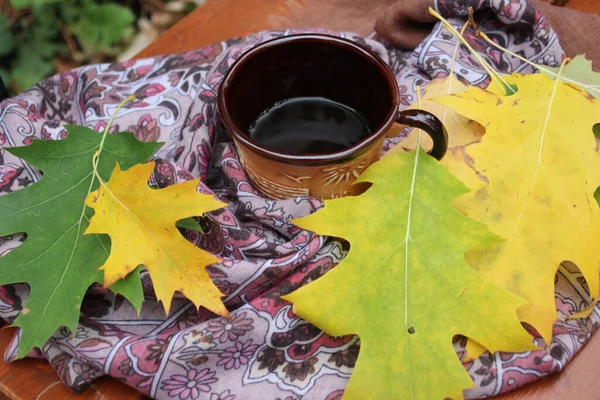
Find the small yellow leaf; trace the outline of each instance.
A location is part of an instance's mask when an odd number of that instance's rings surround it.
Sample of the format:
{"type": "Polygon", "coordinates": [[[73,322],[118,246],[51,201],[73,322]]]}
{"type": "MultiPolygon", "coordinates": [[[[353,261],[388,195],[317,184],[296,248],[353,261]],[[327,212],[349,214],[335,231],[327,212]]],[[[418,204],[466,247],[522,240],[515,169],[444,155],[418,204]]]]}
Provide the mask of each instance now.
{"type": "Polygon", "coordinates": [[[175,291],[181,292],[198,307],[202,306],[220,315],[228,316],[228,312],[221,300],[222,294],[214,284],[205,270],[205,266],[220,261],[217,257],[193,245],[180,234],[176,226],[176,221],[193,216],[199,216],[206,212],[222,208],[225,204],[206,194],[197,193],[198,180],[189,181],[158,190],[152,189],[146,184],[154,168],[155,162],[139,164],[123,172],[117,163],[110,180],[97,191],[90,193],[85,203],[96,211],[85,233],[108,234],[111,239],[111,252],[109,258],[101,268],[104,272],[104,285],[107,286],[124,277],[141,264],[146,266],[152,279],[157,299],[162,302],[166,312],[169,312],[172,297],[175,291]]]}
{"type": "Polygon", "coordinates": [[[600,209],[594,199],[594,192],[600,184],[600,156],[592,128],[600,119],[600,102],[575,86],[553,81],[543,75],[514,75],[508,80],[519,88],[513,96],[487,92],[473,87],[464,93],[438,98],[436,101],[485,126],[486,133],[479,143],[468,148],[468,154],[474,170],[490,183],[458,199],[455,203],[464,214],[488,225],[492,231],[508,241],[485,251],[472,251],[467,254],[467,261],[488,280],[530,301],[518,311],[521,320],[535,327],[547,343],[551,340],[553,323],[557,318],[554,299],[554,276],[562,261],[571,261],[577,265],[587,281],[592,299],[597,301],[599,292],[600,240],[600,209]]]}

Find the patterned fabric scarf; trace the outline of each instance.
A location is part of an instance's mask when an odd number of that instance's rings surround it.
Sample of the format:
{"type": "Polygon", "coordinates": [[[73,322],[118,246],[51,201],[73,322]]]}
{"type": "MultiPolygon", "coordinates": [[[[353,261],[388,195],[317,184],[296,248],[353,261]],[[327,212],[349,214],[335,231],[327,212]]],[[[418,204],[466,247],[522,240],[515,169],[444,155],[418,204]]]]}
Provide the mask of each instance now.
{"type": "MultiPolygon", "coordinates": [[[[58,140],[66,136],[64,124],[78,124],[102,131],[119,101],[132,93],[139,100],[119,113],[110,132],[131,131],[141,140],[166,142],[155,158],[158,162],[151,184],[162,187],[195,177],[202,178],[202,190],[215,194],[230,206],[207,215],[201,220],[205,234],[188,233],[190,241],[223,258],[223,262],[208,267],[209,274],[223,293],[233,319],[218,318],[203,309],[199,312],[182,296],[174,298],[171,314],[166,316],[156,300],[147,273],[142,273],[146,299],[140,317],[128,302],[98,285],[91,287],[82,304],[80,322],[76,333],[63,327],[42,348],[30,352],[29,357],[47,358],[66,386],[80,392],[101,375],[111,375],[147,395],[159,399],[340,399],[351,374],[361,346],[357,336],[331,337],[294,315],[289,304],[279,297],[322,275],[339,263],[346,251],[340,242],[297,229],[288,221],[306,215],[322,205],[308,196],[278,201],[263,199],[251,186],[228,136],[221,131],[216,110],[216,90],[232,63],[245,51],[263,41],[300,31],[267,31],[241,39],[235,39],[185,53],[108,65],[88,66],[54,76],[0,104],[0,194],[9,193],[36,182],[40,176],[37,170],[9,154],[4,148],[27,145],[34,139],[58,140]]],[[[557,275],[556,302],[561,319],[554,326],[554,338],[548,349],[518,354],[485,354],[476,361],[463,364],[477,385],[465,393],[468,398],[479,398],[505,392],[563,368],[589,338],[599,322],[598,308],[588,319],[570,320],[563,318],[590,304],[578,270],[566,264],[557,275]]],[[[524,0],[437,0],[436,9],[457,27],[463,26],[469,5],[476,9],[480,28],[498,43],[537,63],[556,66],[564,56],[556,36],[541,15],[524,0]]],[[[415,102],[415,90],[434,78],[447,75],[457,40],[438,23],[428,38],[411,53],[351,34],[328,32],[354,40],[372,48],[391,66],[398,80],[403,107],[415,102]]],[[[497,71],[531,73],[534,69],[488,46],[468,29],[466,38],[497,71]]],[[[25,303],[30,289],[24,283],[0,287],[0,317],[12,322],[25,303]]],[[[456,61],[455,73],[473,85],[486,87],[491,79],[461,45],[456,61]]],[[[16,235],[0,238],[0,256],[18,245],[24,238],[16,235]]],[[[13,359],[19,339],[17,334],[4,356],[13,359]]],[[[405,133],[386,142],[384,152],[402,139],[405,133]]],[[[459,356],[463,356],[463,340],[455,343],[459,356]]]]}

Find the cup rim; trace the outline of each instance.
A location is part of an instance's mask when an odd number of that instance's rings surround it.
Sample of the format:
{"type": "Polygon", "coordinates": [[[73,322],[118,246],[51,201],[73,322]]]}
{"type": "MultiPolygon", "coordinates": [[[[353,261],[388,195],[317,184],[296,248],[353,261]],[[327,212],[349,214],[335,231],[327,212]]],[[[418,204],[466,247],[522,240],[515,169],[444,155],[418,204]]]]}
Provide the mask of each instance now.
{"type": "Polygon", "coordinates": [[[294,34],[276,38],[263,42],[243,53],[234,63],[226,74],[218,90],[218,112],[225,127],[235,140],[250,148],[254,151],[265,157],[279,161],[302,164],[309,163],[327,163],[342,160],[368,149],[373,144],[382,136],[396,119],[399,109],[399,91],[395,76],[389,66],[372,50],[354,41],[344,38],[327,34],[315,33],[305,33],[301,34],[294,34]],[[392,89],[392,104],[386,116],[378,128],[362,140],[348,148],[337,152],[317,154],[302,154],[277,151],[265,146],[253,139],[242,129],[236,123],[232,117],[226,101],[227,91],[232,81],[241,67],[255,54],[266,48],[282,45],[291,42],[313,42],[315,41],[334,44],[355,52],[375,63],[392,89]]]}

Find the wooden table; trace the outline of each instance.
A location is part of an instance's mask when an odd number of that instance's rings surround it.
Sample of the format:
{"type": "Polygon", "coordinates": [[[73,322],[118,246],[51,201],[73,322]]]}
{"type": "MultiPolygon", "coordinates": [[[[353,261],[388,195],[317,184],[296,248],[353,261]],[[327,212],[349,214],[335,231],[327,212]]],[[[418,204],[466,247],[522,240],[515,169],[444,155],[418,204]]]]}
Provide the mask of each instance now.
{"type": "MultiPolygon", "coordinates": [[[[386,0],[375,8],[366,0],[356,8],[344,7],[344,0],[208,0],[207,4],[199,8],[177,24],[139,54],[138,58],[179,52],[198,48],[216,42],[266,29],[278,29],[307,27],[351,31],[366,35],[370,34],[373,23],[386,6],[398,0],[386,0]]],[[[145,397],[120,382],[107,377],[100,379],[82,394],[76,394],[65,388],[46,362],[28,359],[12,363],[0,362],[0,399],[81,400],[140,400],[145,397]]],[[[553,400],[573,399],[580,400],[600,400],[600,380],[597,373],[597,366],[600,360],[600,333],[595,335],[586,346],[561,373],[548,377],[508,394],[495,398],[499,400],[519,400],[530,399],[553,400]]],[[[600,0],[569,0],[566,7],[600,14],[600,0]]],[[[0,349],[5,349],[15,331],[11,328],[0,330],[0,349]]]]}
{"type": "Polygon", "coordinates": [[[600,2],[597,0],[569,0],[565,7],[569,8],[592,13],[600,14],[600,2]]]}

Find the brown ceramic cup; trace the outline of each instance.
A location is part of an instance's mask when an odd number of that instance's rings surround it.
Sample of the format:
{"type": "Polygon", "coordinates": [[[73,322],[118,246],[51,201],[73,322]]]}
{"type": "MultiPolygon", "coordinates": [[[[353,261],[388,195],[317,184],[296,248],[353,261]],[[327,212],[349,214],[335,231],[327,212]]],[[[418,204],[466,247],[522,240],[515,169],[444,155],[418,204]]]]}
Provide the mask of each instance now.
{"type": "Polygon", "coordinates": [[[350,40],[322,34],[303,34],[283,37],[265,42],[244,53],[232,66],[219,89],[218,111],[225,129],[232,135],[242,165],[255,188],[268,198],[279,199],[308,195],[320,199],[329,199],[356,194],[352,183],[364,169],[379,159],[384,139],[394,122],[419,128],[428,133],[433,140],[432,156],[441,159],[447,150],[448,138],[442,123],[433,115],[421,110],[399,111],[399,91],[394,74],[384,61],[369,49],[350,40]],[[330,153],[305,153],[287,152],[270,148],[251,138],[249,132],[253,124],[262,113],[282,101],[308,97],[326,98],[349,107],[363,115],[370,134],[346,149],[330,153]]]}

